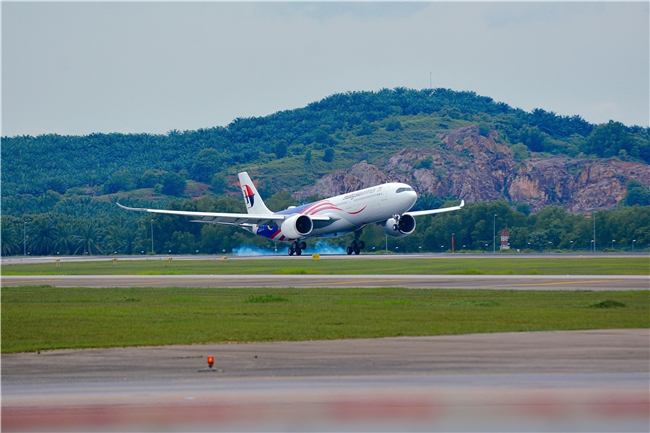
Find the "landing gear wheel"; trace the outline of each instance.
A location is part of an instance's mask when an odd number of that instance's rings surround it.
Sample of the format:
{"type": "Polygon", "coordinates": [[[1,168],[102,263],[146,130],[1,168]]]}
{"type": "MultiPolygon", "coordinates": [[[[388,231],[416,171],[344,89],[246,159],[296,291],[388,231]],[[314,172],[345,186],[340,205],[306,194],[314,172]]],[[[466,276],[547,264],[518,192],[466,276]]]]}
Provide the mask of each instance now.
{"type": "Polygon", "coordinates": [[[365,248],[365,242],[355,238],[350,246],[347,247],[347,254],[350,255],[354,253],[355,255],[359,255],[361,250],[365,248]]]}
{"type": "Polygon", "coordinates": [[[302,241],[301,243],[300,241],[300,249],[305,250],[307,246],[306,247],[306,242],[302,241]]]}
{"type": "Polygon", "coordinates": [[[298,256],[302,254],[302,249],[305,249],[300,247],[304,246],[304,242],[300,243],[297,240],[290,245],[289,250],[289,255],[293,255],[294,252],[298,256]]]}

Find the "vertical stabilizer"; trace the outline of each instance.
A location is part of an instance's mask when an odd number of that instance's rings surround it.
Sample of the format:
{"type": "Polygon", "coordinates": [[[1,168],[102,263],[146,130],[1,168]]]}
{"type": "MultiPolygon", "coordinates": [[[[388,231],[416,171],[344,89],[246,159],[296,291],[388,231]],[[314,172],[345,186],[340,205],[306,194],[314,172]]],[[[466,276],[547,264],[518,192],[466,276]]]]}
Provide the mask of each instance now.
{"type": "Polygon", "coordinates": [[[248,213],[251,214],[258,214],[260,215],[269,214],[273,213],[266,207],[257,190],[250,178],[247,172],[238,173],[241,188],[245,201],[248,213]]]}

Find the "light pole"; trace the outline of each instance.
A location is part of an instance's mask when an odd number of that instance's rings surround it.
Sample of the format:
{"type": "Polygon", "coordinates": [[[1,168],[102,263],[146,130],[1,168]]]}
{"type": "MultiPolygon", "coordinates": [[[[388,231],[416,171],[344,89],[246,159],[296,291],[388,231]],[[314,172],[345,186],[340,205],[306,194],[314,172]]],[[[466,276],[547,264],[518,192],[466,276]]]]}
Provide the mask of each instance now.
{"type": "Polygon", "coordinates": [[[496,237],[496,233],[495,229],[496,225],[496,218],[497,214],[494,214],[493,223],[493,253],[495,253],[496,243],[495,241],[496,237]]]}
{"type": "Polygon", "coordinates": [[[612,251],[614,248],[614,244],[615,240],[612,240],[612,251]]]}
{"type": "Polygon", "coordinates": [[[25,220],[24,223],[24,253],[24,257],[26,254],[26,224],[27,224],[25,220]]]}
{"type": "Polygon", "coordinates": [[[153,255],[154,253],[154,246],[153,229],[153,219],[151,219],[151,249],[153,255]]]}
{"type": "Polygon", "coordinates": [[[596,250],[596,213],[595,209],[592,216],[593,222],[593,241],[592,239],[593,245],[593,251],[595,254],[596,250]]]}
{"type": "Polygon", "coordinates": [[[635,244],[636,240],[634,240],[636,239],[632,240],[633,253],[635,252],[635,244]]]}

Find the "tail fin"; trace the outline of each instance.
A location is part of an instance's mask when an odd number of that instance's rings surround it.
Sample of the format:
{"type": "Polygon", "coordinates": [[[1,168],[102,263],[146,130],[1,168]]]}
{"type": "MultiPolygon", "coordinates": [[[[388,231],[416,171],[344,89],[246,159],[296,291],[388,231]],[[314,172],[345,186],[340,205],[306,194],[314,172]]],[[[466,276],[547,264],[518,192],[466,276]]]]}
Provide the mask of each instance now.
{"type": "Polygon", "coordinates": [[[247,210],[249,214],[272,214],[272,212],[266,207],[257,190],[250,178],[247,172],[238,173],[241,188],[246,204],[247,210]]]}

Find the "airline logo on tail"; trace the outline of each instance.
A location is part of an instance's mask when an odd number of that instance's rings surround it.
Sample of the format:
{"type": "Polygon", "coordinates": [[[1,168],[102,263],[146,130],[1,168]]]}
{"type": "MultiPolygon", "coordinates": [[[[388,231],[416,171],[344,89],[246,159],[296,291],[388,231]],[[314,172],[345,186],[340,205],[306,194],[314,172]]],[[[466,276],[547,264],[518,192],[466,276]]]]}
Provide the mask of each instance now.
{"type": "Polygon", "coordinates": [[[254,197],[255,195],[249,185],[243,185],[242,187],[242,191],[246,201],[247,207],[249,208],[253,207],[254,203],[254,197]]]}

